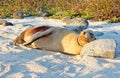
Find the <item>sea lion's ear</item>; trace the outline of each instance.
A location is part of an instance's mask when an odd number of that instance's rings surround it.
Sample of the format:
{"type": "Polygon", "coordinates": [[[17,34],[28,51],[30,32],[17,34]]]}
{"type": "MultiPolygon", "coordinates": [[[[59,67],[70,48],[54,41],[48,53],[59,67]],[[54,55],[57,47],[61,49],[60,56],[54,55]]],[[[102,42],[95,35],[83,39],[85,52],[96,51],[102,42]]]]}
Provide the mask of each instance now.
{"type": "Polygon", "coordinates": [[[84,32],[83,30],[80,34],[81,36],[82,34],[82,36],[86,34],[85,30],[84,32]]]}

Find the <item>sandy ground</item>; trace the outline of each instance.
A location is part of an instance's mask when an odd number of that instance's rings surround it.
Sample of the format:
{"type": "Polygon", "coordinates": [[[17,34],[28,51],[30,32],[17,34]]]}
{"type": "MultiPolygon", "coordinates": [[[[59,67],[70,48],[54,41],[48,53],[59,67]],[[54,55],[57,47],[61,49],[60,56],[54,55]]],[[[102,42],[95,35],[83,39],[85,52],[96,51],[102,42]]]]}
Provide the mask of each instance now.
{"type": "Polygon", "coordinates": [[[97,39],[104,39],[108,38],[111,39],[115,39],[117,44],[116,55],[117,56],[113,59],[102,58],[92,57],[86,56],[80,57],[80,55],[74,56],[63,54],[59,52],[54,52],[39,50],[27,48],[24,48],[16,46],[13,45],[13,40],[25,29],[31,26],[37,26],[46,25],[55,26],[59,26],[61,27],[65,25],[66,24],[60,21],[61,20],[51,19],[45,19],[41,17],[27,17],[29,18],[19,19],[4,19],[6,20],[13,23],[14,25],[15,26],[10,26],[4,27],[0,26],[0,78],[120,78],[120,23],[109,23],[109,24],[105,22],[89,22],[90,24],[89,29],[93,30],[94,34],[104,33],[102,34],[104,35],[96,35],[97,39]]]}

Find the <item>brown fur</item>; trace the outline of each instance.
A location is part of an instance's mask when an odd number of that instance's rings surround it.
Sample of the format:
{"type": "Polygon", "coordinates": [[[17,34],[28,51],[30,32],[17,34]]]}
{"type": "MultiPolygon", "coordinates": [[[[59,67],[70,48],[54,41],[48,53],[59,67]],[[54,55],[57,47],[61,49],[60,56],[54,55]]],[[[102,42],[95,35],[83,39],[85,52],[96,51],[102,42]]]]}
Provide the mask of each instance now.
{"type": "Polygon", "coordinates": [[[38,27],[38,30],[37,28],[31,28],[27,29],[20,34],[21,35],[17,37],[15,41],[14,40],[15,45],[20,46],[20,45],[27,46],[32,48],[36,48],[44,50],[57,51],[66,53],[71,54],[80,54],[80,52],[83,46],[88,43],[94,40],[95,40],[95,36],[93,35],[91,31],[85,30],[83,31],[79,34],[77,34],[71,31],[67,30],[63,28],[55,27],[38,27]],[[33,40],[29,42],[29,38],[33,38],[33,37],[36,37],[35,38],[36,39],[31,39],[33,40]],[[33,36],[35,33],[36,35],[36,31],[38,33],[37,36],[38,37],[33,36]],[[28,44],[24,45],[23,44],[25,43],[28,42],[28,44]],[[37,31],[35,30],[37,29],[37,31]],[[42,32],[42,36],[41,34],[42,32]],[[44,29],[45,28],[47,29],[44,29]]]}
{"type": "Polygon", "coordinates": [[[42,26],[40,27],[32,27],[28,28],[21,33],[20,36],[17,37],[15,41],[14,40],[15,45],[21,45],[19,44],[25,45],[30,43],[38,38],[42,36],[44,36],[51,33],[51,29],[49,33],[49,31],[44,33],[40,36],[39,37],[39,31],[41,33],[50,28],[49,26],[42,26]],[[38,34],[36,34],[37,32],[38,34]],[[35,36],[37,37],[34,37],[35,36]]]}

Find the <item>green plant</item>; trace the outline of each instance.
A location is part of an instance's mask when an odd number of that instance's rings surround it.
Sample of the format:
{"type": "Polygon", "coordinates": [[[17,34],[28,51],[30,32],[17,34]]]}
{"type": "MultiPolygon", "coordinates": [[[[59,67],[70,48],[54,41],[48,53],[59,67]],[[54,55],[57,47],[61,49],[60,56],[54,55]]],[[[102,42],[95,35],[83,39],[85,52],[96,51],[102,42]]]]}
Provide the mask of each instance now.
{"type": "Polygon", "coordinates": [[[114,18],[112,18],[106,21],[109,23],[111,23],[120,22],[120,18],[112,17],[114,18]]]}
{"type": "Polygon", "coordinates": [[[120,15],[120,0],[1,0],[0,3],[0,18],[12,17],[12,14],[17,11],[22,11],[24,12],[24,16],[38,16],[39,14],[39,13],[36,9],[37,7],[42,6],[46,6],[48,12],[53,16],[50,17],[55,18],[61,18],[67,16],[78,17],[87,18],[85,19],[102,20],[112,20],[117,21],[116,18],[119,19],[120,15]]]}

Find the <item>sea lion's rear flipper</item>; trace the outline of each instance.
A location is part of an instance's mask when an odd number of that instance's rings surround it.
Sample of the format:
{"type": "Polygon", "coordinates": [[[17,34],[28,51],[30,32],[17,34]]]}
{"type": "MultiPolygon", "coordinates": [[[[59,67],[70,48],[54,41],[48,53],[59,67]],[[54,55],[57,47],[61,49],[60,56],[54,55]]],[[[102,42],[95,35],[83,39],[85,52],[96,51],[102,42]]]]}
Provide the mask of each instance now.
{"type": "Polygon", "coordinates": [[[40,27],[36,28],[36,29],[40,30],[38,31],[31,36],[29,40],[22,44],[24,45],[24,46],[35,41],[36,40],[40,38],[48,35],[52,33],[54,29],[54,27],[46,27],[45,29],[45,26],[40,27]]]}

